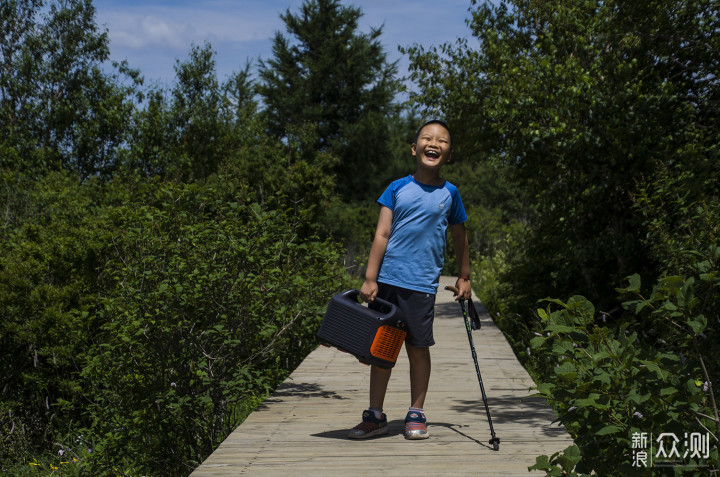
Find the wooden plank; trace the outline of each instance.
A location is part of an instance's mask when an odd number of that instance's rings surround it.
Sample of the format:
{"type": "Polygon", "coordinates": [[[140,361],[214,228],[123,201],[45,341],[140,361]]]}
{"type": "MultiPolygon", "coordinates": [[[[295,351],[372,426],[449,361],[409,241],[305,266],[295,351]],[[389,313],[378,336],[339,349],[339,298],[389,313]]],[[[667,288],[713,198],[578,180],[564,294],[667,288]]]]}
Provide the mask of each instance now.
{"type": "Polygon", "coordinates": [[[407,359],[402,353],[393,371],[385,403],[390,429],[388,436],[359,441],[346,439],[347,431],[357,423],[368,399],[369,369],[351,356],[331,348],[320,347],[308,356],[289,378],[192,473],[193,477],[242,475],[265,476],[286,476],[388,475],[444,476],[449,475],[526,476],[537,455],[558,452],[573,443],[566,431],[555,423],[555,415],[542,399],[531,397],[533,381],[519,363],[506,340],[486,313],[481,318],[483,327],[473,335],[494,428],[501,441],[499,451],[492,451],[489,427],[459,305],[441,288],[451,280],[443,276],[436,306],[435,337],[437,344],[432,349],[433,371],[425,407],[430,438],[423,441],[406,441],[402,433],[404,416],[409,404],[409,383],[407,359]]]}

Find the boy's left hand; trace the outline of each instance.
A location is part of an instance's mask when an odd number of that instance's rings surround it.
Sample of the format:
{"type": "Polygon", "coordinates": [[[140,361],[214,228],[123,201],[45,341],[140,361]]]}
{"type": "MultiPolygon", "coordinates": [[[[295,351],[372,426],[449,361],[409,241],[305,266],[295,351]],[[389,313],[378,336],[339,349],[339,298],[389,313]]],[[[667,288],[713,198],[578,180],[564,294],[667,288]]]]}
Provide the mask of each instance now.
{"type": "Polygon", "coordinates": [[[458,288],[459,292],[455,298],[455,301],[462,299],[468,300],[472,298],[472,291],[470,281],[460,278],[456,282],[456,288],[458,288]]]}

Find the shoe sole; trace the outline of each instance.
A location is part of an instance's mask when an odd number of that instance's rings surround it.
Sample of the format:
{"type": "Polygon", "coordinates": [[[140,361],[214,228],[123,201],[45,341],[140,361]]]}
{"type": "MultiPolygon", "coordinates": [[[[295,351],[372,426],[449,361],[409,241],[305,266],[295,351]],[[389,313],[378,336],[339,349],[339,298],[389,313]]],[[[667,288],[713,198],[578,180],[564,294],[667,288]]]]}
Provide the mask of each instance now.
{"type": "Polygon", "coordinates": [[[420,440],[429,438],[429,433],[425,431],[426,432],[420,431],[412,431],[408,432],[405,432],[404,437],[405,435],[405,439],[410,440],[420,440]]]}
{"type": "Polygon", "coordinates": [[[351,439],[364,439],[368,438],[387,434],[389,430],[388,426],[384,426],[373,431],[366,433],[360,434],[356,434],[351,430],[347,437],[351,439]]]}

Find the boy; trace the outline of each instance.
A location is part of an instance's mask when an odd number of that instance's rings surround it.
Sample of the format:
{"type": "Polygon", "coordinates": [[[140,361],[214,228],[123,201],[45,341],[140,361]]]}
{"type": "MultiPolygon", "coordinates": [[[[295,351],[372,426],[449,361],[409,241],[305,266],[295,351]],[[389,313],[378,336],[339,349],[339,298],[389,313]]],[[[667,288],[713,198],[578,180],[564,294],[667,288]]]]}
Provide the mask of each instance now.
{"type": "MultiPolygon", "coordinates": [[[[405,420],[405,439],[424,439],[429,437],[423,407],[428,387],[431,365],[429,349],[434,343],[432,331],[435,297],[444,259],[446,231],[449,226],[455,250],[460,274],[456,285],[459,290],[458,298],[471,298],[468,242],[464,224],[467,216],[456,187],[439,177],[441,166],[451,161],[453,150],[451,132],[443,121],[431,120],[422,125],[418,131],[411,149],[417,163],[415,173],[393,182],[378,200],[381,205],[378,223],[369,258],[364,282],[360,291],[360,297],[371,305],[376,296],[396,304],[405,317],[408,325],[408,333],[405,344],[410,366],[411,404],[405,420]]],[[[362,414],[362,422],[349,432],[348,438],[360,439],[386,434],[388,430],[387,418],[382,409],[391,370],[372,366],[370,380],[370,407],[362,414]]]]}

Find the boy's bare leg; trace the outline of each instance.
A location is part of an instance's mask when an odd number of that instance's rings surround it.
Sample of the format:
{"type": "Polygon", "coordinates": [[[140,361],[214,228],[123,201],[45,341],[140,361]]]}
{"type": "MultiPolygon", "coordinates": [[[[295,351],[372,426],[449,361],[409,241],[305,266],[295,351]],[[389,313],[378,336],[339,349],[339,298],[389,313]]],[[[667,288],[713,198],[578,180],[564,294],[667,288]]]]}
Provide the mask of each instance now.
{"type": "Polygon", "coordinates": [[[383,417],[381,412],[389,380],[391,373],[391,369],[385,369],[374,366],[371,366],[370,377],[370,408],[363,412],[363,421],[348,432],[348,438],[355,439],[362,439],[387,434],[389,428],[387,424],[387,419],[383,417]]]}
{"type": "Polygon", "coordinates": [[[428,388],[431,369],[430,347],[419,348],[406,343],[406,350],[408,355],[410,366],[411,398],[411,407],[423,409],[428,388]]]}
{"type": "Polygon", "coordinates": [[[370,379],[370,407],[378,409],[382,409],[392,369],[385,369],[374,366],[371,366],[370,379]]]}
{"type": "MultiPolygon", "coordinates": [[[[419,348],[406,343],[406,350],[408,355],[410,366],[411,396],[411,407],[423,408],[429,384],[429,380],[431,371],[431,364],[430,351],[429,347],[419,348]]],[[[374,366],[371,366],[370,381],[370,406],[378,409],[382,409],[392,369],[385,369],[374,366]]]]}

